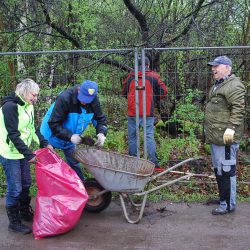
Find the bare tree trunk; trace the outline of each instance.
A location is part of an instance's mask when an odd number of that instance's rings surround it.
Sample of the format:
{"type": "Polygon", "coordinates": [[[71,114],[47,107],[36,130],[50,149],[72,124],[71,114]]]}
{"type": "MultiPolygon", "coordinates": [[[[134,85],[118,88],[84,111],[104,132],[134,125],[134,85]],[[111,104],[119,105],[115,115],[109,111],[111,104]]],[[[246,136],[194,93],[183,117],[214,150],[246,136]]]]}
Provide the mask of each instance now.
{"type": "MultiPolygon", "coordinates": [[[[42,81],[43,79],[47,79],[45,75],[49,75],[49,82],[48,84],[51,88],[54,76],[54,64],[55,62],[54,55],[48,55],[44,54],[46,55],[41,55],[41,56],[39,60],[39,64],[36,78],[38,82],[42,81]],[[52,56],[52,60],[51,58],[52,56]]],[[[50,36],[46,36],[42,38],[44,42],[43,44],[44,48],[44,50],[49,50],[49,49],[51,45],[51,38],[50,36]]],[[[47,34],[51,34],[52,32],[52,28],[49,26],[47,26],[46,32],[47,34]]]]}
{"type": "MultiPolygon", "coordinates": [[[[27,28],[27,24],[28,8],[28,0],[24,0],[23,2],[23,6],[21,7],[23,14],[20,19],[19,28],[20,30],[25,28],[26,26],[27,28]]],[[[22,56],[18,55],[17,58],[17,68],[18,72],[23,73],[25,74],[26,72],[25,65],[22,59],[22,56]]],[[[21,52],[23,47],[24,42],[22,37],[20,37],[16,45],[16,50],[17,52],[21,52]]],[[[24,32],[26,32],[25,30],[24,32]]]]}

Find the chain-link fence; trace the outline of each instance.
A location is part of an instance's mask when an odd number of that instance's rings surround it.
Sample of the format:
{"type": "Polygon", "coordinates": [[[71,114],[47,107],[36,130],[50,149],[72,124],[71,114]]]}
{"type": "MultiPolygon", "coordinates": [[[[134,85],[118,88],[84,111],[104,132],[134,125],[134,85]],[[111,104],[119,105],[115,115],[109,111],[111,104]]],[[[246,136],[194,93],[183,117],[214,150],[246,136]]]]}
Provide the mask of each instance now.
{"type": "MultiPolygon", "coordinates": [[[[99,87],[99,95],[102,107],[107,117],[109,129],[108,140],[108,148],[120,152],[127,153],[127,101],[121,94],[122,85],[125,78],[131,70],[135,70],[139,56],[146,55],[150,60],[152,69],[158,72],[168,89],[168,96],[155,107],[156,114],[155,133],[158,155],[162,166],[166,167],[173,161],[177,161],[181,158],[200,155],[209,155],[209,149],[202,143],[204,115],[204,106],[207,94],[213,82],[207,62],[220,55],[226,55],[233,60],[233,72],[243,80],[247,89],[247,106],[245,120],[245,131],[241,146],[242,157],[240,159],[249,163],[250,141],[249,137],[250,121],[250,46],[246,47],[187,48],[151,48],[141,49],[103,50],[32,52],[0,53],[1,60],[0,65],[0,92],[2,97],[14,90],[17,83],[24,78],[31,78],[40,84],[41,89],[38,103],[35,108],[37,125],[39,125],[47,109],[61,91],[80,83],[86,78],[97,82],[99,87]]],[[[249,175],[245,175],[244,180],[249,181],[249,175]]],[[[141,157],[144,147],[141,143],[141,157]]]]}
{"type": "MultiPolygon", "coordinates": [[[[240,77],[245,84],[247,90],[246,105],[245,128],[245,138],[249,138],[250,122],[249,100],[250,90],[250,47],[236,46],[238,47],[217,47],[213,48],[209,47],[205,48],[158,48],[150,49],[148,48],[142,51],[151,59],[152,67],[159,71],[169,90],[168,93],[168,100],[165,100],[160,107],[160,113],[166,113],[171,119],[169,120],[177,123],[174,129],[171,126],[171,122],[169,122],[168,132],[175,134],[179,133],[184,130],[178,129],[178,121],[182,120],[180,112],[177,116],[178,111],[176,108],[180,101],[184,104],[191,101],[194,104],[199,106],[198,108],[202,110],[204,106],[208,92],[214,82],[211,72],[211,68],[207,66],[208,62],[213,60],[217,56],[225,55],[232,59],[233,65],[232,73],[233,73],[240,77]],[[158,63],[160,56],[160,66],[158,63]]],[[[194,122],[203,124],[203,120],[194,113],[194,122]]],[[[188,121],[188,114],[184,114],[183,122],[188,121]]],[[[244,145],[244,151],[249,150],[249,145],[244,145]]]]}

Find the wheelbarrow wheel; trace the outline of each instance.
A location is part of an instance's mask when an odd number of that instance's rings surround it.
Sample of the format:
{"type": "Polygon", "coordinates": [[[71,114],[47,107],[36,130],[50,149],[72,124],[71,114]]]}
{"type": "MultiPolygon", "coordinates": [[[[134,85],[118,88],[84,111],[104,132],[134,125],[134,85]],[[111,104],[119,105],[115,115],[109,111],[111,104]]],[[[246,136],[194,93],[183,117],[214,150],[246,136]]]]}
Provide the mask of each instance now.
{"type": "MultiPolygon", "coordinates": [[[[108,207],[111,202],[112,195],[110,191],[107,192],[95,198],[91,199],[89,199],[85,207],[85,210],[92,213],[98,213],[102,211],[108,207]]],[[[94,179],[89,179],[85,181],[84,180],[84,184],[86,189],[89,196],[93,196],[104,190],[104,188],[94,179]]]]}

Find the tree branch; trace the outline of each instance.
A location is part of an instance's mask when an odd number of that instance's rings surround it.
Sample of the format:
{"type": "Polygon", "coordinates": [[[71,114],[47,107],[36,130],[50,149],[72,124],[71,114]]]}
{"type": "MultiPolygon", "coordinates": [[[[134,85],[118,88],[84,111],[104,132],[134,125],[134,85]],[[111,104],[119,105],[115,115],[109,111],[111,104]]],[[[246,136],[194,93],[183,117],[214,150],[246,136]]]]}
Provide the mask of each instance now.
{"type": "Polygon", "coordinates": [[[64,37],[68,40],[77,48],[82,49],[83,46],[82,45],[79,41],[65,31],[65,30],[58,26],[53,22],[51,20],[48,10],[47,10],[45,5],[43,1],[44,0],[37,0],[35,1],[39,2],[42,8],[44,15],[45,15],[46,23],[54,29],[64,37]]]}
{"type": "Polygon", "coordinates": [[[135,18],[138,22],[142,32],[142,38],[145,43],[146,41],[146,46],[150,46],[149,33],[149,27],[146,19],[144,15],[134,6],[130,0],[123,0],[124,3],[130,12],[135,18]]]}
{"type": "Polygon", "coordinates": [[[1,32],[0,33],[0,34],[11,33],[15,33],[19,32],[28,31],[30,32],[30,29],[37,27],[38,27],[44,24],[45,23],[42,23],[34,25],[27,27],[26,25],[24,28],[15,30],[8,30],[1,32]]]}
{"type": "Polygon", "coordinates": [[[195,9],[192,14],[190,14],[192,18],[190,20],[187,26],[183,29],[181,33],[176,36],[172,39],[166,42],[161,44],[161,47],[166,47],[174,43],[175,42],[181,37],[187,34],[191,28],[194,21],[197,17],[200,10],[201,10],[202,6],[205,1],[206,0],[199,0],[199,1],[195,9]]]}

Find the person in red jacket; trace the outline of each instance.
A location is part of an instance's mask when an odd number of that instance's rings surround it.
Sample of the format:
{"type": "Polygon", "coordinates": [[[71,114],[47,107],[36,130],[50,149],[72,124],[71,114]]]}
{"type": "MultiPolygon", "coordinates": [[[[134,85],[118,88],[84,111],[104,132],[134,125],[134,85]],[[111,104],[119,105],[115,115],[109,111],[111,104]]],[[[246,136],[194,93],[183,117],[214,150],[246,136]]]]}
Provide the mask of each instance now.
{"type": "MultiPolygon", "coordinates": [[[[154,111],[157,101],[165,97],[167,93],[167,89],[164,83],[160,78],[158,74],[150,69],[150,62],[148,57],[145,57],[145,80],[146,102],[146,131],[147,149],[149,160],[153,162],[157,168],[159,167],[159,163],[157,158],[155,141],[154,136],[154,111]]],[[[122,92],[122,95],[127,98],[128,102],[128,137],[129,151],[129,155],[133,156],[137,156],[137,150],[136,127],[136,114],[135,85],[135,72],[131,72],[124,81],[122,92]]],[[[140,126],[143,126],[143,90],[138,90],[139,102],[139,122],[140,126]]],[[[138,86],[142,86],[142,62],[140,58],[139,62],[138,81],[138,86]]]]}

